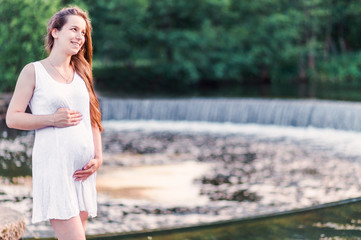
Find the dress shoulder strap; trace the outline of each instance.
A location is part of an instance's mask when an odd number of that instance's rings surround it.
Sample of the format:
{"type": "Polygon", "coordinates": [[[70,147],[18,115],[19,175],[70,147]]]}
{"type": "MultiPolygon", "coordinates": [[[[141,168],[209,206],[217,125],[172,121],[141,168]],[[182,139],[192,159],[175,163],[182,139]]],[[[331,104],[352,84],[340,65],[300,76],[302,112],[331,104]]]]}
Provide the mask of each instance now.
{"type": "Polygon", "coordinates": [[[37,62],[33,62],[35,73],[35,87],[36,89],[40,87],[44,82],[44,81],[47,77],[47,73],[46,70],[40,61],[35,61],[37,62]]]}

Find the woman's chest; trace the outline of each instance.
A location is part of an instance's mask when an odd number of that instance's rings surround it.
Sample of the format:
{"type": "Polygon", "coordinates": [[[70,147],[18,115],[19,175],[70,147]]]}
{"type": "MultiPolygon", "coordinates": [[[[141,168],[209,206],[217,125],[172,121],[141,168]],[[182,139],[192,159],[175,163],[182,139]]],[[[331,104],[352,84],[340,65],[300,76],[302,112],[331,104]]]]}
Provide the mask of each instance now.
{"type": "Polygon", "coordinates": [[[45,84],[34,91],[32,102],[32,107],[38,109],[49,109],[55,112],[57,109],[62,108],[74,109],[80,112],[87,111],[89,104],[89,95],[85,84],[82,79],[74,79],[75,82],[73,82],[70,84],[64,84],[49,82],[49,84],[45,84]]]}

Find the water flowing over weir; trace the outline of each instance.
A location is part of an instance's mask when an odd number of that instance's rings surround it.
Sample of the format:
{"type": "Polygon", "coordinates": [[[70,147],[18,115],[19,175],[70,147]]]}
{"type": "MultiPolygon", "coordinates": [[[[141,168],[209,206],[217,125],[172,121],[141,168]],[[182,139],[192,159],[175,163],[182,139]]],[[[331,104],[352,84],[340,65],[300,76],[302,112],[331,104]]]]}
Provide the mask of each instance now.
{"type": "Polygon", "coordinates": [[[143,100],[129,99],[121,99],[101,98],[100,102],[103,116],[103,120],[155,120],[188,121],[224,122],[239,123],[249,123],[275,125],[286,126],[328,128],[344,130],[357,131],[361,131],[361,103],[351,102],[311,100],[290,100],[268,99],[215,99],[209,98],[173,99],[147,99],[143,100]]]}

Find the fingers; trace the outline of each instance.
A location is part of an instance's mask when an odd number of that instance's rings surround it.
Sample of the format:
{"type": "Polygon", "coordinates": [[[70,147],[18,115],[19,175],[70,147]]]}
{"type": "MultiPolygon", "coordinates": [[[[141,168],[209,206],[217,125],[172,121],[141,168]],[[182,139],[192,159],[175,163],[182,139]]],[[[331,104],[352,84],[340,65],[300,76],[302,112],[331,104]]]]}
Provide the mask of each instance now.
{"type": "Polygon", "coordinates": [[[69,124],[71,125],[75,125],[79,124],[82,119],[82,115],[81,113],[74,110],[68,110],[67,119],[69,124]]]}
{"type": "Polygon", "coordinates": [[[91,168],[90,168],[86,170],[79,170],[75,172],[73,176],[75,179],[75,181],[79,181],[80,180],[84,181],[95,172],[92,166],[91,168]]]}
{"type": "Polygon", "coordinates": [[[96,171],[95,166],[95,165],[91,160],[89,163],[84,166],[82,170],[77,170],[74,174],[73,176],[77,182],[78,181],[80,180],[84,181],[96,171]]]}
{"type": "Polygon", "coordinates": [[[68,113],[68,117],[71,119],[82,119],[82,115],[81,113],[74,110],[69,110],[68,113]]]}
{"type": "Polygon", "coordinates": [[[82,114],[79,112],[75,110],[71,110],[66,108],[59,108],[54,115],[54,122],[56,127],[66,127],[73,126],[79,124],[82,120],[82,114]]]}
{"type": "Polygon", "coordinates": [[[90,162],[84,166],[82,170],[86,170],[92,167],[93,165],[94,167],[94,163],[92,162],[90,162]]]}
{"type": "Polygon", "coordinates": [[[101,165],[101,161],[100,160],[95,158],[96,159],[91,159],[81,170],[77,170],[73,175],[73,176],[75,179],[75,181],[84,181],[90,176],[95,173],[100,166],[101,165]]]}
{"type": "Polygon", "coordinates": [[[79,124],[82,119],[82,115],[80,114],[79,116],[78,114],[74,116],[69,118],[68,121],[69,125],[75,125],[79,124]]]}

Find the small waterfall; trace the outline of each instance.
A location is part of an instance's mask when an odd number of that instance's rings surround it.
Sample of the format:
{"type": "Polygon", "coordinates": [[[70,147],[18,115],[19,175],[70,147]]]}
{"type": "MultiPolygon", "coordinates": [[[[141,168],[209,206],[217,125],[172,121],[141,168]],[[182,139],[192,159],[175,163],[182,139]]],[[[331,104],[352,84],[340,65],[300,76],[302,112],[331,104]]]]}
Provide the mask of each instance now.
{"type": "Polygon", "coordinates": [[[147,99],[143,100],[133,99],[121,99],[101,98],[100,102],[103,116],[103,120],[151,120],[196,121],[220,122],[243,123],[268,124],[287,126],[327,128],[356,131],[361,131],[361,103],[352,102],[309,100],[250,99],[216,99],[208,98],[172,99],[147,99]]]}

